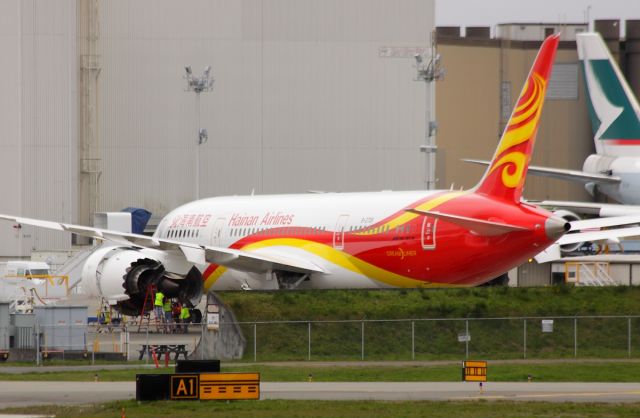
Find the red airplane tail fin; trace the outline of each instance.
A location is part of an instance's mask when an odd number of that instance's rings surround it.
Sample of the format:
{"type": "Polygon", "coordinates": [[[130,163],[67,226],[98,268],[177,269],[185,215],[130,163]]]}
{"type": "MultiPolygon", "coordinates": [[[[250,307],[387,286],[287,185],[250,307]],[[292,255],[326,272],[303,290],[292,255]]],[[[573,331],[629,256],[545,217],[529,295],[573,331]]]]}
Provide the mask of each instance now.
{"type": "Polygon", "coordinates": [[[479,184],[475,187],[474,192],[516,203],[520,201],[527,171],[533,150],[545,96],[546,88],[559,41],[559,35],[553,35],[545,39],[539,51],[522,90],[490,164],[479,184]]]}

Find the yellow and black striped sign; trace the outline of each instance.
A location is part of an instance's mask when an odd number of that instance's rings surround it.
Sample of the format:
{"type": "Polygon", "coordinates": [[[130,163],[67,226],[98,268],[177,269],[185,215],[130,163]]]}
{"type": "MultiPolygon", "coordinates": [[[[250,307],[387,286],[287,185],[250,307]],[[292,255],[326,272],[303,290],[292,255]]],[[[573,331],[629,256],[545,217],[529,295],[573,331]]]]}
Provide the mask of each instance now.
{"type": "Polygon", "coordinates": [[[217,400],[260,399],[260,373],[214,373],[204,374],[200,374],[199,400],[217,400]]]}
{"type": "Polygon", "coordinates": [[[193,373],[191,374],[149,375],[137,375],[136,382],[136,400],[142,400],[170,399],[175,400],[243,400],[260,399],[260,373],[193,373]]]}
{"type": "Polygon", "coordinates": [[[487,361],[463,361],[463,381],[472,381],[487,382],[487,361]]]}

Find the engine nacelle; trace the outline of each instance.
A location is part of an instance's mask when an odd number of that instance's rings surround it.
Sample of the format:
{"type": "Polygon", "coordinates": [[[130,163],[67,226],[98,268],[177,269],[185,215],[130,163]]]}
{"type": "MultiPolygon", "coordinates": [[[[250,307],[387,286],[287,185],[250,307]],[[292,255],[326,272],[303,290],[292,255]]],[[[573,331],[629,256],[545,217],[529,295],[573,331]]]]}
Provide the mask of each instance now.
{"type": "MultiPolygon", "coordinates": [[[[593,154],[588,156],[583,165],[583,171],[587,173],[599,174],[612,176],[615,173],[613,168],[614,162],[619,158],[594,154],[593,154]]],[[[592,182],[585,183],[585,190],[591,195],[595,197],[598,193],[599,185],[592,182]]]]}
{"type": "Polygon", "coordinates": [[[86,293],[93,296],[105,298],[123,314],[135,316],[141,314],[144,305],[144,311],[152,309],[153,302],[152,297],[147,297],[149,287],[153,286],[164,293],[166,297],[195,305],[199,302],[203,292],[203,282],[201,272],[194,266],[185,273],[168,272],[165,267],[162,253],[152,250],[143,250],[126,247],[104,247],[96,250],[87,258],[82,271],[82,287],[86,293]]]}
{"type": "MultiPolygon", "coordinates": [[[[576,221],[581,219],[578,215],[570,211],[566,210],[558,210],[553,212],[554,215],[563,219],[569,222],[576,221]]],[[[580,249],[584,243],[580,241],[580,243],[571,244],[567,244],[560,246],[561,253],[571,253],[576,251],[580,249]]]]}
{"type": "Polygon", "coordinates": [[[583,164],[583,171],[596,174],[612,175],[613,164],[617,157],[605,156],[594,154],[589,155],[583,164]]]}

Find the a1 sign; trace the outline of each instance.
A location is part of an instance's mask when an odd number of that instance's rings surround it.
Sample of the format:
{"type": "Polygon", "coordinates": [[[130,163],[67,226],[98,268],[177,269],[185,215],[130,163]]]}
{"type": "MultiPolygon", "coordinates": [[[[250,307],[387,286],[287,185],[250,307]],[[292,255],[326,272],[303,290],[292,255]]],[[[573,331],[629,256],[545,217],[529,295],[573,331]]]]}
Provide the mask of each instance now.
{"type": "Polygon", "coordinates": [[[199,375],[171,375],[171,389],[170,398],[178,400],[181,399],[199,399],[199,375]]]}

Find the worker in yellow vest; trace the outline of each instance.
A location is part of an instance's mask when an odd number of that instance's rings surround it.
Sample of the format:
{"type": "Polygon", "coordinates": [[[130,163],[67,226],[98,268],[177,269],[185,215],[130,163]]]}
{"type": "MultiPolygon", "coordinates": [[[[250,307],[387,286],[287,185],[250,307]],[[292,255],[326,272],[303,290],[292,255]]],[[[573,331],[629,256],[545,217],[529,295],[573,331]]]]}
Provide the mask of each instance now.
{"type": "Polygon", "coordinates": [[[160,324],[164,324],[164,316],[163,307],[164,295],[161,291],[157,291],[155,295],[154,307],[154,311],[157,323],[160,324]]]}
{"type": "Polygon", "coordinates": [[[174,331],[172,329],[172,302],[170,298],[165,297],[164,299],[163,306],[163,310],[165,326],[168,332],[174,331]]]}
{"type": "Polygon", "coordinates": [[[188,324],[190,321],[190,313],[189,309],[186,305],[182,305],[180,313],[180,321],[182,325],[182,332],[187,334],[188,330],[188,324]]]}

